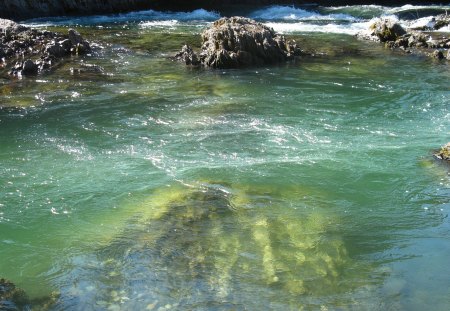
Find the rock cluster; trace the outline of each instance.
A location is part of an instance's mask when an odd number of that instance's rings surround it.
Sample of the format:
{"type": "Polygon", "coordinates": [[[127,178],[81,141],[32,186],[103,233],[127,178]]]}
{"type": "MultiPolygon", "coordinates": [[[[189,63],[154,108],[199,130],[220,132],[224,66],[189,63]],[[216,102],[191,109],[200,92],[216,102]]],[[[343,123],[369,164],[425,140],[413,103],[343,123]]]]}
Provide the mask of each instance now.
{"type": "Polygon", "coordinates": [[[14,76],[31,75],[36,74],[42,70],[51,68],[61,58],[74,54],[83,54],[88,53],[91,49],[90,44],[85,40],[81,36],[77,31],[70,29],[66,35],[48,31],[43,31],[23,26],[9,20],[0,19],[0,63],[4,66],[8,65],[7,62],[11,61],[12,65],[9,71],[10,75],[14,76]]]}
{"type": "Polygon", "coordinates": [[[371,40],[385,43],[386,47],[402,50],[408,53],[413,53],[424,54],[439,59],[446,58],[450,60],[450,38],[447,36],[438,36],[435,34],[426,33],[423,31],[433,30],[437,30],[450,24],[450,16],[445,15],[441,15],[432,19],[432,23],[428,26],[425,26],[420,29],[405,29],[398,22],[388,19],[378,19],[370,26],[368,31],[359,33],[358,36],[360,39],[371,40]]]}
{"type": "Polygon", "coordinates": [[[278,63],[288,60],[300,55],[301,51],[294,41],[288,41],[282,36],[277,35],[272,28],[266,26],[251,19],[242,17],[232,17],[230,18],[222,18],[214,22],[210,28],[205,30],[202,34],[202,44],[201,51],[198,56],[189,46],[184,46],[180,52],[176,55],[177,59],[184,62],[188,65],[202,65],[213,68],[235,68],[278,63]]]}

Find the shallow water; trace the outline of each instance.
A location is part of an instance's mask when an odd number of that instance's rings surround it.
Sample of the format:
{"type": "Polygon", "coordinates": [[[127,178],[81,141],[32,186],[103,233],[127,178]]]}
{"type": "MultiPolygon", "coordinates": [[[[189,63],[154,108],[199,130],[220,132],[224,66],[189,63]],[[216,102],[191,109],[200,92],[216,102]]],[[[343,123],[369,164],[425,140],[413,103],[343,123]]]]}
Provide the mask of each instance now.
{"type": "MultiPolygon", "coordinates": [[[[76,21],[82,34],[100,45],[91,56],[66,60],[53,72],[15,81],[4,79],[0,82],[1,105],[0,116],[0,276],[12,280],[35,298],[56,292],[60,295],[52,310],[131,310],[146,309],[243,310],[285,309],[374,310],[421,310],[433,304],[433,310],[446,310],[450,301],[449,235],[450,181],[447,167],[433,161],[430,152],[450,139],[449,64],[422,58],[397,54],[374,43],[360,42],[348,35],[292,30],[289,35],[316,56],[277,66],[236,70],[208,70],[187,68],[169,59],[186,41],[198,46],[199,33],[215,15],[199,16],[183,19],[178,16],[125,18],[76,21]]],[[[71,22],[49,20],[49,29],[65,31],[71,22]]],[[[361,8],[359,18],[368,11],[361,8]]]]}

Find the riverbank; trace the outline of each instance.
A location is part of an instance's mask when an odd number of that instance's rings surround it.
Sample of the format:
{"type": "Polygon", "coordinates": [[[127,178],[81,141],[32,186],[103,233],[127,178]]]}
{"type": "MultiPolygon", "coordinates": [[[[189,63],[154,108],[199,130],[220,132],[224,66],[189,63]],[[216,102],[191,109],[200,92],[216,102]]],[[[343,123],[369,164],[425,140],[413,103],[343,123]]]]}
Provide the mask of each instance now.
{"type": "MultiPolygon", "coordinates": [[[[392,6],[392,1],[379,0],[375,1],[353,0],[338,0],[333,2],[321,0],[310,1],[296,0],[228,0],[224,1],[214,0],[194,0],[188,1],[164,0],[153,0],[149,1],[143,0],[93,0],[89,1],[77,0],[54,0],[40,1],[34,0],[28,1],[22,0],[18,1],[14,0],[0,0],[0,18],[6,18],[16,20],[20,20],[32,18],[54,16],[68,16],[121,13],[142,10],[150,10],[191,11],[199,8],[216,11],[226,15],[232,12],[240,11],[245,12],[266,6],[273,5],[287,5],[301,7],[327,6],[364,5],[370,5],[374,4],[392,6]]],[[[406,1],[402,0],[395,3],[396,6],[404,4],[419,4],[430,5],[431,1],[406,1]]],[[[441,4],[437,0],[435,4],[441,4]]]]}

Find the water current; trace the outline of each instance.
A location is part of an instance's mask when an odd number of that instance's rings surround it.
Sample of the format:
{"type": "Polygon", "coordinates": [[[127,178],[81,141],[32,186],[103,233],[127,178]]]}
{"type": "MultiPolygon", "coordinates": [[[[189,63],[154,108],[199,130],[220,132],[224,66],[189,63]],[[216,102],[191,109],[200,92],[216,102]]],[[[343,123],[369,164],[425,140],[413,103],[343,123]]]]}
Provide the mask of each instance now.
{"type": "Polygon", "coordinates": [[[33,298],[58,296],[50,310],[425,310],[447,310],[450,303],[450,222],[450,177],[448,167],[432,160],[432,151],[450,140],[450,63],[391,51],[376,43],[359,41],[352,35],[366,27],[373,16],[394,15],[404,24],[426,22],[430,12],[445,11],[447,7],[401,7],[359,6],[306,10],[290,7],[273,7],[246,13],[296,40],[301,47],[315,55],[282,65],[234,70],[191,69],[169,58],[186,42],[199,48],[201,31],[220,15],[202,10],[186,13],[145,11],[120,15],[30,20],[27,25],[65,32],[73,26],[97,46],[90,55],[65,60],[54,71],[13,81],[0,70],[0,276],[24,289],[33,298]]]}

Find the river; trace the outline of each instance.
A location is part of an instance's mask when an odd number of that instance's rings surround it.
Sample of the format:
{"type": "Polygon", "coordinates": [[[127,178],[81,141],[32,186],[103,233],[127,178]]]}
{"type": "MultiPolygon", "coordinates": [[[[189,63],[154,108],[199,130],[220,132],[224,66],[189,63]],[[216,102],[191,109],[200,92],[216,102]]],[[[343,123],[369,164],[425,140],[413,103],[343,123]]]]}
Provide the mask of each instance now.
{"type": "Polygon", "coordinates": [[[404,24],[427,22],[428,12],[445,11],[448,7],[388,7],[374,6],[329,7],[316,11],[277,6],[245,13],[293,39],[312,55],[278,66],[232,70],[192,69],[170,59],[185,42],[199,48],[201,31],[220,15],[203,10],[186,13],[146,11],[119,15],[28,20],[22,23],[63,33],[73,26],[96,46],[92,54],[68,59],[53,71],[18,80],[0,79],[0,274],[25,290],[32,297],[45,297],[56,291],[58,298],[50,310],[425,310],[447,310],[450,303],[450,222],[450,169],[432,159],[432,151],[450,140],[450,63],[388,50],[378,43],[358,41],[353,35],[366,28],[372,17],[395,16],[404,24]]]}

